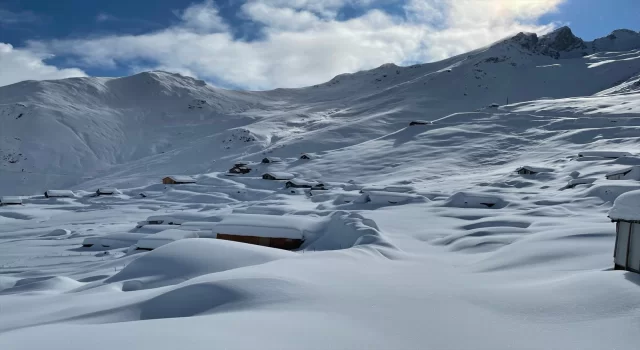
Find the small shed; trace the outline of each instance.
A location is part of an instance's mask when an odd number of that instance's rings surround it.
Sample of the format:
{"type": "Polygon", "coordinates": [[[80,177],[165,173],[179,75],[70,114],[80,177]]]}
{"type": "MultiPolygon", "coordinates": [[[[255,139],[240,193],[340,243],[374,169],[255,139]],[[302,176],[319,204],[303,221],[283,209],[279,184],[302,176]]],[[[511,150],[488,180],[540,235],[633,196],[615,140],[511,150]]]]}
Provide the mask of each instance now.
{"type": "Polygon", "coordinates": [[[17,205],[22,205],[23,203],[21,197],[15,196],[3,196],[5,197],[0,197],[0,206],[17,205]]]}
{"type": "Polygon", "coordinates": [[[68,190],[49,190],[44,193],[45,198],[71,198],[75,197],[75,195],[72,191],[68,190]]]}
{"type": "Polygon", "coordinates": [[[189,176],[179,175],[174,175],[172,176],[168,176],[162,179],[163,184],[187,184],[196,183],[195,179],[189,176]]]}
{"type": "Polygon", "coordinates": [[[607,180],[616,180],[633,179],[637,180],[640,179],[640,167],[636,166],[626,168],[611,172],[606,174],[605,176],[607,180]]]}
{"type": "Polygon", "coordinates": [[[253,214],[232,214],[225,217],[215,226],[213,230],[216,234],[217,239],[227,240],[250,244],[258,245],[287,250],[291,250],[299,248],[308,236],[320,231],[324,228],[324,223],[320,220],[303,216],[291,215],[283,216],[275,215],[253,214]]]}
{"type": "Polygon", "coordinates": [[[268,164],[271,163],[278,163],[282,162],[282,159],[277,157],[266,157],[262,159],[262,163],[268,164]]]}
{"type": "Polygon", "coordinates": [[[531,166],[526,165],[528,166],[523,166],[516,169],[516,172],[521,175],[531,175],[539,173],[550,172],[554,170],[550,168],[539,167],[531,166]]]}
{"type": "Polygon", "coordinates": [[[640,273],[640,190],[635,190],[623,194],[616,199],[612,208],[609,212],[609,218],[616,223],[616,236],[614,252],[614,269],[619,270],[625,270],[640,273]]]}
{"type": "Polygon", "coordinates": [[[266,180],[290,180],[294,179],[295,176],[292,174],[284,172],[269,172],[264,174],[263,174],[262,178],[266,180]]]}
{"type": "Polygon", "coordinates": [[[302,156],[301,154],[300,159],[306,160],[310,160],[314,157],[311,154],[307,153],[302,153],[302,156]]]}
{"type": "Polygon", "coordinates": [[[100,189],[96,190],[96,195],[100,196],[103,195],[113,195],[118,193],[118,190],[114,188],[98,188],[100,189]]]}
{"type": "Polygon", "coordinates": [[[293,179],[286,182],[285,185],[286,188],[324,188],[324,184],[314,181],[309,181],[301,179],[293,179]]]}

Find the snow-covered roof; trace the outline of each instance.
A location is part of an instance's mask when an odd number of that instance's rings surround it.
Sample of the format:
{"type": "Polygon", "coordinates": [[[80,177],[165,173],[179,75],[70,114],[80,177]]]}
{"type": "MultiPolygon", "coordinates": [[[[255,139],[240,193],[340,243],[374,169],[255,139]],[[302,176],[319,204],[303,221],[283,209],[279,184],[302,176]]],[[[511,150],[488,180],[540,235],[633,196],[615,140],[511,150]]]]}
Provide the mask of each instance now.
{"type": "Polygon", "coordinates": [[[44,193],[49,197],[75,197],[75,193],[69,190],[48,190],[44,193]]]}
{"type": "Polygon", "coordinates": [[[99,193],[104,194],[114,194],[118,193],[118,190],[115,188],[100,188],[96,191],[99,193]]]}
{"type": "Polygon", "coordinates": [[[281,180],[290,180],[294,179],[295,176],[293,174],[284,172],[270,172],[263,174],[263,176],[268,175],[270,175],[276,179],[281,180]]]}
{"type": "Polygon", "coordinates": [[[627,168],[621,169],[607,173],[605,176],[606,177],[614,176],[615,175],[626,174],[630,172],[635,168],[637,167],[629,167],[627,168]]]}
{"type": "Polygon", "coordinates": [[[305,232],[319,232],[324,226],[322,220],[317,219],[304,216],[290,215],[283,216],[275,215],[253,214],[232,214],[225,217],[213,229],[215,233],[246,236],[299,239],[305,239],[305,232]]]}
{"type": "Polygon", "coordinates": [[[196,179],[192,178],[191,176],[179,175],[173,175],[169,176],[166,176],[171,179],[175,182],[182,183],[196,183],[196,179]]]}
{"type": "Polygon", "coordinates": [[[577,178],[579,179],[575,179],[569,180],[567,186],[569,187],[573,187],[577,185],[584,184],[590,184],[596,181],[598,179],[594,178],[577,178]]]}
{"type": "Polygon", "coordinates": [[[263,160],[268,160],[270,162],[281,162],[282,160],[281,158],[277,157],[266,157],[262,160],[265,161],[263,160]]]}
{"type": "Polygon", "coordinates": [[[609,211],[608,216],[613,220],[640,221],[640,190],[636,190],[627,192],[617,197],[615,201],[611,210],[609,211]]]}
{"type": "Polygon", "coordinates": [[[22,204],[22,200],[21,197],[17,196],[3,196],[5,197],[0,197],[0,203],[3,204],[22,204]]]}
{"type": "Polygon", "coordinates": [[[553,172],[554,170],[553,168],[541,167],[525,165],[517,169],[516,171],[520,171],[521,169],[525,169],[530,171],[533,172],[539,173],[546,172],[553,172]]]}
{"type": "Polygon", "coordinates": [[[578,153],[578,157],[593,157],[614,158],[618,158],[627,156],[631,156],[632,154],[628,152],[616,151],[583,151],[578,153]]]}
{"type": "Polygon", "coordinates": [[[197,238],[200,236],[194,231],[188,231],[176,229],[169,229],[156,233],[157,234],[148,235],[142,239],[139,240],[136,244],[137,247],[143,249],[155,249],[159,247],[170,243],[174,241],[183,239],[192,238],[197,238]]]}

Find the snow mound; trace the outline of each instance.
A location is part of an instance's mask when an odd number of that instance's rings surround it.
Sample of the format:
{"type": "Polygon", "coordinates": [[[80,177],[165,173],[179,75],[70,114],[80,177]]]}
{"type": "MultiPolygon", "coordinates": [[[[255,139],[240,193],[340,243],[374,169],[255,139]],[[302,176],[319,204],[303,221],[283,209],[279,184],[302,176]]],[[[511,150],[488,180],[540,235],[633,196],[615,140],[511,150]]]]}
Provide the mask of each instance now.
{"type": "Polygon", "coordinates": [[[561,189],[567,189],[574,188],[579,185],[590,185],[594,183],[597,179],[595,178],[579,178],[575,179],[572,179],[568,181],[567,185],[561,189]]]}
{"type": "Polygon", "coordinates": [[[428,200],[422,196],[404,193],[395,192],[379,191],[369,191],[364,193],[365,197],[366,195],[365,201],[372,204],[382,205],[395,204],[399,204],[421,202],[425,202],[428,200]]]}
{"type": "Polygon", "coordinates": [[[42,237],[54,237],[67,236],[71,234],[71,231],[67,229],[55,229],[50,232],[41,236],[42,237]]]}
{"type": "Polygon", "coordinates": [[[186,239],[198,238],[199,236],[196,231],[191,231],[175,229],[169,229],[157,233],[153,235],[148,235],[140,239],[135,245],[136,249],[143,250],[152,250],[175,241],[186,239]]]}
{"type": "Polygon", "coordinates": [[[15,294],[30,294],[28,293],[37,294],[57,294],[72,290],[85,284],[64,276],[50,276],[48,277],[25,278],[17,281],[14,286],[0,291],[0,295],[15,294]]]}
{"type": "Polygon", "coordinates": [[[129,247],[135,244],[140,240],[145,238],[149,235],[140,233],[116,233],[105,235],[85,238],[82,244],[84,248],[92,248],[89,250],[95,250],[116,249],[129,247]]]}
{"type": "Polygon", "coordinates": [[[469,208],[483,208],[500,209],[506,206],[509,203],[500,196],[476,193],[464,192],[457,192],[450,197],[445,201],[444,206],[450,207],[469,208]]]}
{"type": "Polygon", "coordinates": [[[322,250],[335,250],[351,248],[356,245],[363,245],[368,244],[375,245],[380,244],[386,247],[391,247],[397,250],[393,244],[384,238],[374,220],[368,219],[357,213],[350,213],[343,211],[338,211],[331,214],[330,219],[323,233],[312,239],[307,240],[302,249],[315,251],[322,250]],[[367,235],[369,238],[362,238],[367,235]]]}
{"type": "Polygon", "coordinates": [[[115,275],[104,281],[104,283],[124,282],[123,289],[132,290],[153,288],[180,283],[198,276],[213,273],[249,266],[261,264],[280,259],[296,257],[297,253],[254,245],[221,240],[198,238],[177,241],[154,250],[135,260],[115,275]]]}
{"type": "Polygon", "coordinates": [[[587,195],[593,197],[599,198],[605,202],[609,202],[613,203],[618,197],[624,193],[640,189],[640,184],[634,183],[623,183],[617,184],[617,180],[615,184],[598,184],[589,189],[587,195]]]}

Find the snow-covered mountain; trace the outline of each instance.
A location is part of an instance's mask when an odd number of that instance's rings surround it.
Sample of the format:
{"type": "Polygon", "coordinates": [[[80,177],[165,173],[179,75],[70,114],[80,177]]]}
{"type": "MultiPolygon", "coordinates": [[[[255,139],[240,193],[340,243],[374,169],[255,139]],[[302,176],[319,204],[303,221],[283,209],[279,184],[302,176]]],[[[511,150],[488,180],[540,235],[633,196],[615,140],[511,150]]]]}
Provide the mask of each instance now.
{"type": "MultiPolygon", "coordinates": [[[[387,134],[413,119],[434,120],[456,112],[477,110],[493,103],[504,104],[547,98],[561,98],[592,95],[606,91],[634,91],[640,75],[640,34],[621,29],[604,38],[588,43],[574,37],[569,28],[564,27],[539,38],[534,34],[520,34],[482,49],[439,62],[405,67],[387,64],[373,70],[338,76],[326,83],[302,89],[281,89],[264,92],[242,92],[217,89],[191,78],[163,72],[151,72],[123,78],[78,78],[53,81],[27,81],[0,88],[0,172],[15,184],[4,190],[16,194],[35,189],[80,184],[83,178],[98,176],[103,171],[111,172],[113,166],[139,165],[143,159],[157,158],[154,163],[180,163],[186,173],[200,173],[213,170],[222,170],[229,164],[214,161],[233,158],[283,147],[285,155],[294,155],[286,150],[301,139],[312,143],[311,148],[324,150],[358,143],[387,134]],[[575,57],[572,53],[587,46],[586,55],[575,57]],[[345,137],[325,137],[337,132],[345,137]]],[[[166,171],[161,165],[156,171],[166,171]]]]}
{"type": "Polygon", "coordinates": [[[0,206],[0,349],[66,348],[208,349],[213,346],[232,349],[635,349],[639,340],[636,321],[640,315],[640,277],[630,272],[612,271],[615,227],[606,214],[615,198],[640,187],[637,176],[640,161],[640,34],[622,29],[589,43],[575,37],[567,27],[543,36],[522,33],[473,52],[439,62],[403,67],[387,64],[373,70],[341,75],[326,83],[300,89],[246,92],[217,89],[195,79],[164,72],[149,72],[123,78],[83,78],[40,82],[28,81],[0,88],[0,196],[20,195],[24,205],[0,206]],[[291,252],[214,239],[218,227],[233,228],[229,218],[252,231],[306,230],[301,249],[291,252]],[[302,184],[325,184],[311,192],[262,178],[264,172],[302,184]],[[197,183],[163,184],[166,175],[191,175],[197,183]],[[135,250],[140,241],[169,243],[150,252],[135,250]],[[72,197],[47,198],[43,190],[73,190],[72,197]],[[245,174],[226,173],[240,159],[252,170],[245,174]],[[99,187],[115,187],[111,196],[92,196],[99,187]],[[611,172],[630,174],[619,180],[606,179],[611,172]],[[265,156],[279,157],[272,163],[260,163],[265,156]],[[515,172],[521,167],[536,174],[515,172]]]}

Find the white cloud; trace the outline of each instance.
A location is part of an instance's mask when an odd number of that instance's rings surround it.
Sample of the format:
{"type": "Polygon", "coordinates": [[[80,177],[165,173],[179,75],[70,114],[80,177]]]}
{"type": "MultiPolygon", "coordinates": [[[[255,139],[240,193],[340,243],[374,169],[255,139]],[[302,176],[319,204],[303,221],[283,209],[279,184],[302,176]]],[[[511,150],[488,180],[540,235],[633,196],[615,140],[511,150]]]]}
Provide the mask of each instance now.
{"type": "Polygon", "coordinates": [[[101,22],[116,21],[117,19],[117,18],[107,13],[101,13],[96,16],[96,20],[97,22],[101,22]]]}
{"type": "Polygon", "coordinates": [[[128,67],[132,70],[136,69],[133,62],[152,62],[152,66],[187,72],[192,75],[229,85],[257,89],[306,86],[326,81],[338,74],[372,68],[388,62],[402,63],[440,59],[471,50],[520,31],[542,32],[552,28],[553,24],[539,25],[535,22],[540,16],[555,10],[562,0],[406,0],[404,7],[406,18],[365,7],[373,4],[390,3],[386,0],[250,0],[240,8],[245,19],[264,25],[261,40],[247,41],[234,38],[212,1],[193,5],[178,14],[182,22],[165,29],[140,35],[111,35],[97,38],[32,42],[30,48],[39,52],[49,52],[71,55],[87,66],[128,67]],[[338,10],[347,4],[362,7],[363,16],[342,21],[337,19],[338,10]]]}
{"type": "Polygon", "coordinates": [[[185,9],[183,12],[179,13],[179,16],[182,20],[184,26],[191,29],[202,33],[221,32],[228,30],[227,26],[223,19],[219,15],[219,13],[212,0],[208,0],[199,4],[195,4],[185,9]]]}
{"type": "Polygon", "coordinates": [[[0,26],[6,26],[19,24],[24,23],[29,23],[38,21],[40,19],[37,15],[32,12],[27,11],[23,12],[14,12],[2,9],[0,9],[0,26]]]}
{"type": "Polygon", "coordinates": [[[54,66],[48,65],[43,62],[43,57],[37,55],[27,50],[15,49],[12,45],[4,43],[0,43],[0,86],[11,84],[25,80],[35,80],[58,79],[72,77],[87,76],[84,72],[78,69],[59,69],[54,66]]]}

